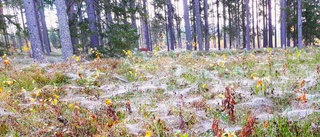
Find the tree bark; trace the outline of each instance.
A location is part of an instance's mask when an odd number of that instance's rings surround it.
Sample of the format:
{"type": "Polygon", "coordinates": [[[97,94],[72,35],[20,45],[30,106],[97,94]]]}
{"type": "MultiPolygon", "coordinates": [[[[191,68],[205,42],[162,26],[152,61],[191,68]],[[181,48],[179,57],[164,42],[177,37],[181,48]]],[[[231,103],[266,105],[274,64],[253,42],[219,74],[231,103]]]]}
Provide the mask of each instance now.
{"type": "Polygon", "coordinates": [[[95,7],[95,1],[93,0],[86,0],[87,12],[89,24],[90,32],[91,30],[90,43],[90,47],[93,48],[98,47],[99,45],[99,38],[97,29],[96,25],[97,21],[96,22],[95,7]]]}
{"type": "Polygon", "coordinates": [[[174,50],[175,48],[175,39],[173,27],[173,9],[172,5],[171,0],[166,1],[168,2],[167,6],[168,10],[168,27],[170,35],[170,50],[174,50]]]}
{"type": "Polygon", "coordinates": [[[33,57],[37,62],[45,62],[43,53],[42,48],[42,42],[41,44],[40,38],[37,22],[35,7],[34,2],[33,0],[24,0],[24,6],[26,13],[26,17],[28,29],[29,37],[30,37],[30,41],[32,49],[33,57]]]}
{"type": "Polygon", "coordinates": [[[286,21],[286,17],[287,19],[286,14],[286,0],[281,0],[281,18],[280,16],[281,20],[281,27],[280,25],[281,29],[280,27],[281,31],[281,47],[285,49],[286,47],[286,39],[287,41],[286,35],[287,37],[286,32],[286,27],[287,29],[286,21]]]}
{"type": "Polygon", "coordinates": [[[249,52],[250,48],[250,36],[249,32],[250,34],[250,30],[249,23],[250,25],[249,14],[249,10],[250,12],[249,7],[249,0],[246,0],[246,48],[249,52]]]}
{"type": "Polygon", "coordinates": [[[301,21],[302,15],[302,9],[301,0],[298,0],[298,49],[300,49],[301,51],[302,47],[302,19],[301,21]]]}
{"type": "MultiPolygon", "coordinates": [[[[145,16],[143,19],[144,25],[143,23],[144,27],[144,37],[146,41],[146,45],[148,50],[151,51],[151,47],[149,33],[148,17],[149,16],[145,16]]],[[[143,6],[144,14],[147,15],[148,15],[146,0],[143,0],[143,6]]]]}
{"type": "Polygon", "coordinates": [[[273,35],[272,37],[273,33],[272,21],[271,6],[271,0],[268,0],[268,15],[269,13],[268,17],[269,15],[268,19],[269,23],[268,21],[269,25],[268,24],[269,28],[269,47],[272,48],[273,48],[273,39],[272,41],[273,35]]]}
{"type": "MultiPolygon", "coordinates": [[[[253,48],[256,48],[255,37],[256,39],[255,35],[256,36],[255,30],[254,26],[255,27],[254,21],[255,23],[255,19],[254,16],[255,18],[254,13],[254,1],[252,1],[252,14],[251,12],[252,16],[252,34],[253,32],[252,37],[252,44],[253,48]]],[[[257,10],[256,12],[258,12],[257,10]]]]}
{"type": "Polygon", "coordinates": [[[204,2],[204,16],[205,26],[204,24],[205,28],[204,27],[205,34],[204,32],[205,36],[205,50],[208,51],[209,51],[210,46],[209,31],[208,15],[208,4],[207,0],[202,1],[204,2]]]}
{"type": "Polygon", "coordinates": [[[220,35],[220,22],[219,7],[219,2],[220,1],[216,0],[217,14],[217,24],[218,38],[218,50],[221,50],[220,35]]]}
{"type": "Polygon", "coordinates": [[[43,0],[39,0],[39,2],[40,8],[39,8],[41,23],[42,32],[43,40],[43,44],[44,44],[47,55],[50,55],[51,49],[49,40],[47,26],[45,18],[44,9],[44,7],[43,0]]]}
{"type": "Polygon", "coordinates": [[[223,4],[222,2],[223,8],[223,37],[224,49],[228,48],[227,47],[226,36],[226,31],[227,33],[226,28],[226,10],[225,12],[226,5],[225,7],[226,3],[225,5],[226,0],[223,0],[223,4]]]}
{"type": "Polygon", "coordinates": [[[71,59],[72,55],[73,55],[73,51],[71,39],[69,27],[67,13],[66,9],[67,11],[65,0],[56,0],[56,2],[55,4],[57,8],[57,12],[59,28],[60,42],[60,43],[62,47],[63,59],[66,61],[70,59],[71,59]]]}
{"type": "Polygon", "coordinates": [[[202,51],[203,51],[202,36],[201,21],[200,5],[198,4],[200,3],[199,0],[194,0],[194,2],[195,6],[194,4],[196,15],[196,23],[197,39],[197,43],[199,47],[199,50],[202,51]]]}
{"type": "Polygon", "coordinates": [[[187,4],[188,0],[183,0],[184,12],[184,21],[185,25],[186,37],[186,49],[188,50],[192,50],[192,44],[191,46],[192,40],[191,30],[189,16],[189,11],[188,2],[187,4]]]}

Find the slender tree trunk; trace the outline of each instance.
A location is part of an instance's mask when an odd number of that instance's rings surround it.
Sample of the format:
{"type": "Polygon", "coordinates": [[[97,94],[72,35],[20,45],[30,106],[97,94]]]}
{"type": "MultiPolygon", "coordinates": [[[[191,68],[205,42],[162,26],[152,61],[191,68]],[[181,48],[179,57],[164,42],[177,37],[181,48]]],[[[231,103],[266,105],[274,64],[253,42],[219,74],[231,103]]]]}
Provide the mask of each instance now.
{"type": "Polygon", "coordinates": [[[242,39],[243,49],[247,48],[246,47],[247,41],[246,43],[247,38],[246,31],[246,4],[244,4],[244,0],[241,0],[242,6],[242,15],[241,13],[242,17],[242,35],[243,33],[242,37],[243,35],[242,39]]]}
{"type": "Polygon", "coordinates": [[[168,10],[168,25],[170,36],[170,46],[171,44],[170,50],[174,50],[175,48],[175,39],[173,27],[173,9],[172,5],[171,0],[166,1],[168,2],[167,6],[168,10]]]}
{"type": "Polygon", "coordinates": [[[178,14],[177,12],[175,15],[176,26],[177,36],[178,44],[178,48],[182,49],[180,48],[182,48],[181,33],[181,27],[180,29],[181,23],[181,19],[178,14]]]}
{"type": "MultiPolygon", "coordinates": [[[[23,30],[25,30],[26,29],[24,16],[23,11],[23,5],[20,6],[20,11],[22,23],[23,30]]],[[[28,39],[24,37],[25,43],[28,48],[31,48],[28,42],[28,39]]]]}
{"type": "Polygon", "coordinates": [[[260,9],[258,5],[258,1],[256,1],[256,10],[257,8],[256,21],[257,21],[256,25],[257,33],[256,31],[257,36],[258,48],[262,47],[260,45],[260,36],[259,23],[260,25],[259,18],[259,13],[257,12],[260,12],[260,9]]]}
{"type": "Polygon", "coordinates": [[[277,39],[278,41],[277,36],[277,23],[276,19],[277,21],[276,17],[277,11],[276,5],[276,1],[274,1],[274,7],[275,5],[274,10],[275,14],[274,12],[274,19],[275,17],[274,21],[275,27],[274,26],[275,30],[274,28],[275,32],[275,45],[274,46],[276,49],[277,45],[277,39]]]}
{"type": "MultiPolygon", "coordinates": [[[[149,35],[149,29],[148,22],[148,18],[147,16],[143,18],[144,22],[144,37],[146,41],[146,45],[148,50],[151,51],[150,39],[148,38],[150,38],[149,35]]],[[[146,0],[143,0],[143,6],[144,14],[147,15],[148,15],[147,6],[146,0]]]]}
{"type": "Polygon", "coordinates": [[[301,0],[298,0],[298,49],[300,49],[301,51],[302,47],[302,19],[301,21],[302,15],[302,9],[301,0]]]}
{"type": "Polygon", "coordinates": [[[71,38],[69,28],[67,13],[67,10],[65,0],[56,0],[56,2],[55,4],[57,8],[58,21],[59,27],[60,43],[62,47],[62,51],[64,60],[66,61],[70,59],[72,59],[71,58],[73,54],[71,38]]]}
{"type": "Polygon", "coordinates": [[[86,0],[87,10],[89,25],[89,26],[91,33],[90,40],[90,44],[91,48],[94,48],[99,46],[99,40],[98,31],[96,26],[97,20],[96,22],[95,7],[95,1],[93,0],[86,0]]]}
{"type": "Polygon", "coordinates": [[[42,27],[42,31],[43,41],[46,51],[47,54],[50,55],[51,49],[49,40],[47,26],[45,18],[44,9],[44,7],[43,0],[39,0],[40,9],[39,7],[41,21],[42,27]]]}
{"type": "Polygon", "coordinates": [[[40,22],[41,22],[39,14],[39,10],[40,6],[38,1],[34,1],[34,6],[36,14],[37,23],[38,31],[40,38],[41,44],[41,46],[42,44],[41,49],[44,53],[46,51],[43,49],[45,49],[43,41],[42,28],[40,22]]]}
{"type": "Polygon", "coordinates": [[[222,2],[223,8],[223,37],[224,49],[228,48],[227,47],[226,36],[226,10],[225,12],[226,5],[225,7],[226,3],[225,5],[226,1],[227,0],[223,0],[223,4],[222,2]]]}
{"type": "Polygon", "coordinates": [[[220,35],[220,22],[219,7],[219,2],[220,1],[216,0],[217,12],[217,24],[218,38],[218,50],[221,50],[220,35]]]}
{"type": "Polygon", "coordinates": [[[286,35],[287,37],[286,32],[286,27],[287,29],[286,21],[286,17],[287,19],[286,14],[286,0],[281,0],[281,18],[280,16],[281,20],[281,27],[280,25],[281,29],[281,47],[285,49],[286,47],[286,39],[287,41],[286,35]]]}
{"type": "Polygon", "coordinates": [[[237,3],[237,15],[236,13],[237,19],[237,27],[236,25],[237,33],[237,43],[236,48],[239,48],[240,44],[240,38],[241,34],[240,29],[240,12],[241,14],[240,9],[240,3],[237,3]]]}
{"type": "Polygon", "coordinates": [[[198,39],[197,43],[199,47],[199,50],[202,51],[203,51],[202,39],[202,35],[201,22],[201,18],[200,7],[199,2],[200,4],[199,0],[194,0],[194,2],[195,6],[194,4],[196,15],[196,25],[197,37],[197,41],[198,39]]]}
{"type": "Polygon", "coordinates": [[[263,18],[263,47],[266,48],[267,46],[267,33],[266,30],[267,32],[266,18],[266,13],[265,6],[266,8],[265,4],[266,6],[265,1],[266,0],[262,0],[262,4],[263,12],[262,14],[263,18]]]}
{"type": "Polygon", "coordinates": [[[208,8],[209,8],[207,0],[204,0],[204,16],[205,26],[204,31],[205,29],[205,50],[208,51],[209,51],[210,46],[209,31],[208,15],[208,8]]]}
{"type": "Polygon", "coordinates": [[[272,21],[271,6],[271,0],[268,0],[268,8],[269,20],[268,18],[269,24],[269,47],[273,48],[273,39],[272,41],[273,35],[272,37],[273,33],[272,21]]]}
{"type": "Polygon", "coordinates": [[[45,62],[43,53],[42,48],[42,44],[40,40],[40,38],[37,22],[35,7],[34,2],[33,0],[23,0],[26,13],[26,17],[27,21],[28,31],[30,39],[32,49],[33,57],[36,61],[41,62],[45,62]]]}
{"type": "Polygon", "coordinates": [[[108,32],[110,29],[112,23],[113,25],[112,11],[111,10],[112,8],[110,0],[104,0],[105,10],[107,24],[106,22],[106,31],[108,32]]]}
{"type": "MultiPolygon", "coordinates": [[[[137,9],[135,0],[130,0],[131,15],[131,20],[132,28],[137,31],[138,30],[137,25],[136,19],[137,21],[136,16],[136,11],[137,9]]],[[[135,43],[137,45],[135,45],[137,48],[138,44],[138,39],[135,43]]],[[[136,31],[135,36],[138,36],[137,32],[136,31]]],[[[111,12],[110,15],[107,16],[111,16],[111,12]]]]}
{"type": "Polygon", "coordinates": [[[99,8],[96,8],[96,12],[97,16],[96,14],[97,21],[96,25],[97,23],[98,33],[101,35],[97,35],[99,36],[99,41],[100,45],[104,46],[104,38],[101,34],[103,34],[103,23],[101,17],[101,12],[99,8]]]}
{"type": "Polygon", "coordinates": [[[196,46],[197,40],[197,34],[196,30],[197,32],[196,21],[196,11],[194,7],[195,3],[193,2],[196,0],[192,0],[193,8],[192,9],[193,15],[192,16],[193,22],[192,26],[193,24],[192,28],[193,26],[193,41],[194,51],[198,50],[197,49],[197,44],[196,46]]]}
{"type": "Polygon", "coordinates": [[[249,14],[249,10],[250,12],[249,7],[249,0],[246,0],[246,47],[249,52],[250,48],[250,28],[249,23],[250,25],[249,14]]]}
{"type": "MultiPolygon", "coordinates": [[[[252,34],[253,32],[252,37],[252,44],[253,48],[256,48],[255,37],[256,35],[255,30],[254,26],[255,28],[255,23],[254,25],[255,21],[255,20],[254,16],[255,18],[254,13],[255,13],[254,10],[254,0],[252,0],[252,8],[251,6],[252,10],[252,14],[251,12],[252,16],[252,34]]],[[[256,12],[258,12],[257,10],[256,12]]]]}
{"type": "Polygon", "coordinates": [[[229,18],[228,22],[229,30],[229,49],[233,48],[232,47],[232,41],[233,37],[232,34],[234,33],[231,33],[231,27],[232,29],[231,24],[232,20],[233,20],[231,16],[231,4],[228,4],[228,18],[229,18]]]}
{"type": "Polygon", "coordinates": [[[192,50],[192,44],[191,46],[192,40],[191,30],[189,16],[190,18],[189,13],[188,0],[183,0],[184,12],[184,21],[185,25],[186,37],[186,49],[188,50],[192,50]]]}

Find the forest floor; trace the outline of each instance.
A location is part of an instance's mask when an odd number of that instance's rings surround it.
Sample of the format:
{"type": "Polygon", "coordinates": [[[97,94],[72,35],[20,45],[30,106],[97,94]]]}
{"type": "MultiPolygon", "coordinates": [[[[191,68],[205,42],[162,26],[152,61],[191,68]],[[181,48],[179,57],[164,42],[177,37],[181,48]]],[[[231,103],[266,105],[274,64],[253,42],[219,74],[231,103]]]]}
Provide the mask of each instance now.
{"type": "Polygon", "coordinates": [[[248,52],[235,50],[210,52],[156,52],[150,53],[126,52],[127,57],[119,59],[97,59],[89,61],[77,56],[73,56],[75,61],[59,63],[58,56],[47,58],[50,63],[42,64],[35,63],[29,58],[21,55],[13,57],[4,57],[0,73],[0,136],[140,136],[206,136],[210,137],[223,135],[238,136],[320,136],[320,48],[310,47],[300,51],[295,49],[264,49],[248,52]]]}

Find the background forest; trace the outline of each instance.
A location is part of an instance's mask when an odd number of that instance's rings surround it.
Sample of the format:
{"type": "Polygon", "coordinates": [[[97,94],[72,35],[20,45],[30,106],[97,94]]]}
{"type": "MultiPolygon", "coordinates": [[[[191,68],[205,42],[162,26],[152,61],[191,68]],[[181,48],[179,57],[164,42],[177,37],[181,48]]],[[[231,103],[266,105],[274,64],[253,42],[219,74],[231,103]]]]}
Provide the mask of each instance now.
{"type": "Polygon", "coordinates": [[[319,0],[259,0],[255,1],[237,0],[158,0],[151,1],[141,0],[68,0],[64,1],[42,0],[27,0],[23,1],[19,0],[12,1],[8,0],[1,0],[1,8],[0,12],[1,20],[1,43],[2,53],[7,52],[22,51],[23,47],[27,48],[31,48],[35,58],[40,61],[43,54],[50,55],[52,47],[57,48],[61,47],[68,50],[72,47],[72,51],[63,51],[65,57],[70,57],[74,54],[88,53],[90,48],[97,50],[104,56],[117,56],[121,55],[123,50],[128,50],[140,47],[144,47],[151,51],[156,48],[172,50],[177,49],[198,50],[243,48],[290,47],[298,46],[302,48],[302,42],[304,46],[317,45],[320,36],[319,23],[319,0]]]}
{"type": "Polygon", "coordinates": [[[320,137],[320,49],[319,44],[320,30],[320,0],[314,0],[106,0],[0,0],[0,55],[3,62],[0,66],[0,136],[54,136],[58,137],[69,136],[116,137],[121,136],[198,137],[238,137],[262,136],[293,137],[320,137]]]}

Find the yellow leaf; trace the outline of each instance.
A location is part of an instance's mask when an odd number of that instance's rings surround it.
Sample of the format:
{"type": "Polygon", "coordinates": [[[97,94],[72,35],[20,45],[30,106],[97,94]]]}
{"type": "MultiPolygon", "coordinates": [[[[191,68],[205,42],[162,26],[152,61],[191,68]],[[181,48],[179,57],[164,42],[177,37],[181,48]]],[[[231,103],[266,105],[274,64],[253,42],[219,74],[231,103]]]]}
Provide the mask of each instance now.
{"type": "Polygon", "coordinates": [[[71,102],[68,106],[70,109],[73,108],[74,104],[72,103],[71,102]]]}
{"type": "Polygon", "coordinates": [[[206,84],[202,84],[202,88],[204,89],[208,86],[206,84]]]}
{"type": "Polygon", "coordinates": [[[35,102],[35,99],[33,98],[31,98],[29,99],[31,103],[35,102]]]}
{"type": "Polygon", "coordinates": [[[106,105],[110,105],[112,103],[110,99],[106,99],[105,103],[106,105]]]}
{"type": "Polygon", "coordinates": [[[218,97],[224,99],[226,98],[225,95],[221,94],[219,94],[218,97]]]}
{"type": "Polygon", "coordinates": [[[28,52],[29,50],[29,49],[25,44],[22,48],[22,49],[24,52],[28,52]]]}
{"type": "Polygon", "coordinates": [[[152,135],[152,131],[146,131],[145,133],[145,137],[151,137],[152,135]]]}
{"type": "Polygon", "coordinates": [[[6,59],[7,60],[4,60],[3,64],[6,65],[10,65],[10,61],[6,59]]]}
{"type": "Polygon", "coordinates": [[[81,59],[81,57],[80,56],[76,56],[75,60],[77,61],[75,62],[79,62],[81,59]]]}
{"type": "Polygon", "coordinates": [[[24,93],[28,92],[23,88],[20,90],[24,93]]]}
{"type": "Polygon", "coordinates": [[[52,106],[53,105],[57,105],[58,104],[58,100],[56,99],[55,99],[51,101],[52,106]]]}
{"type": "Polygon", "coordinates": [[[4,82],[7,83],[5,84],[11,85],[15,82],[14,81],[9,80],[4,82]]]}
{"type": "Polygon", "coordinates": [[[54,94],[53,96],[57,99],[61,98],[59,96],[59,95],[54,94]]]}
{"type": "Polygon", "coordinates": [[[223,54],[222,56],[225,61],[227,58],[226,54],[223,54]]]}

